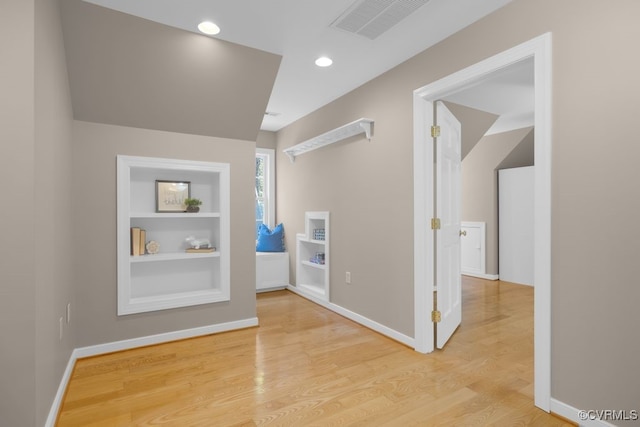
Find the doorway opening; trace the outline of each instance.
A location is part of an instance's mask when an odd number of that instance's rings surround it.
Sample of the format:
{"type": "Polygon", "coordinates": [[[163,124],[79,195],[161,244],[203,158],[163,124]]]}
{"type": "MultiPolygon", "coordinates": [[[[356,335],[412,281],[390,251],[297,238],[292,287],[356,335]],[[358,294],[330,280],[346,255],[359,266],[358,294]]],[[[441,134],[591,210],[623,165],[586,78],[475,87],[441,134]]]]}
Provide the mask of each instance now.
{"type": "Polygon", "coordinates": [[[427,353],[434,350],[432,321],[434,281],[434,261],[437,255],[434,249],[434,234],[428,224],[434,213],[433,141],[427,133],[433,124],[433,110],[435,101],[474,85],[493,73],[524,60],[533,59],[535,89],[534,146],[535,169],[534,180],[534,219],[536,232],[534,242],[534,384],[535,405],[548,412],[550,408],[550,353],[551,331],[550,325],[551,287],[550,269],[551,261],[551,212],[550,208],[551,192],[551,125],[550,120],[551,98],[551,34],[547,33],[414,91],[414,267],[415,335],[414,346],[416,351],[427,353]]]}

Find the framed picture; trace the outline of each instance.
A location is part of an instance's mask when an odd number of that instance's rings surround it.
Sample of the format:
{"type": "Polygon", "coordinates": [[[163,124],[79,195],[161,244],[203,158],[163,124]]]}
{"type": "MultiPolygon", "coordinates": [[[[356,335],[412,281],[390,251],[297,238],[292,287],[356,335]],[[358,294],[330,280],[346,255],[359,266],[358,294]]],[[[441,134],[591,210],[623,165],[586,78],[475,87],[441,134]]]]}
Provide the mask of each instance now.
{"type": "Polygon", "coordinates": [[[156,212],[186,212],[186,207],[183,201],[190,197],[190,181],[174,181],[156,180],[156,212]]]}

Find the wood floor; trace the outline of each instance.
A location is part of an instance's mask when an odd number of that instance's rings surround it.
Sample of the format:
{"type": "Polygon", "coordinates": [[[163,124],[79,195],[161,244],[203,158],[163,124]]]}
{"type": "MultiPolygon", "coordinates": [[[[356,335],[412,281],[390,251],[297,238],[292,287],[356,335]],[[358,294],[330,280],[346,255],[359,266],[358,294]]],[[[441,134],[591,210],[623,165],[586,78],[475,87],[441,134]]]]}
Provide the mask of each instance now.
{"type": "Polygon", "coordinates": [[[287,291],[260,294],[257,301],[260,327],[213,335],[80,360],[75,367],[59,417],[57,426],[261,426],[266,425],[281,426],[567,426],[572,425],[533,407],[533,288],[505,283],[463,277],[463,323],[443,351],[424,355],[361,326],[287,291]]]}

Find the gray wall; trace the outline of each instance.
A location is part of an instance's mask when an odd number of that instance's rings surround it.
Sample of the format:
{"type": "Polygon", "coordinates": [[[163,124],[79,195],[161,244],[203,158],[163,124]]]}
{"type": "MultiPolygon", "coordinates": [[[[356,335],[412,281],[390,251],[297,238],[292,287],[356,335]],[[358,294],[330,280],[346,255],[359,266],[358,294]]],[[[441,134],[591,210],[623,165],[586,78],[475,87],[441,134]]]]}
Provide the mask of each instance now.
{"type": "Polygon", "coordinates": [[[6,205],[2,212],[0,250],[0,301],[2,348],[0,352],[0,426],[43,426],[75,342],[73,325],[64,324],[63,339],[59,339],[58,318],[65,316],[66,304],[74,301],[73,292],[71,217],[71,110],[57,1],[34,0],[7,0],[0,7],[0,50],[3,56],[0,78],[2,96],[0,100],[0,124],[2,144],[0,159],[0,179],[9,189],[5,194],[6,205]]]}
{"type": "Polygon", "coordinates": [[[498,169],[500,164],[522,143],[523,139],[532,137],[532,127],[483,137],[464,159],[462,163],[462,221],[486,222],[486,273],[495,275],[499,273],[498,244],[498,169]]]}
{"type": "Polygon", "coordinates": [[[258,134],[256,144],[256,146],[260,148],[273,149],[275,150],[277,147],[277,133],[269,131],[264,131],[260,130],[258,134]]]}
{"type": "MultiPolygon", "coordinates": [[[[552,191],[552,397],[578,408],[636,408],[639,397],[640,371],[636,361],[640,346],[636,331],[640,316],[636,306],[640,296],[635,268],[640,230],[631,226],[640,212],[640,197],[636,197],[640,171],[635,164],[640,152],[636,132],[637,77],[640,73],[640,57],[632,54],[640,37],[640,3],[634,0],[618,0],[614,6],[594,0],[518,0],[359,88],[278,132],[279,150],[361,117],[375,119],[375,136],[371,142],[360,139],[346,141],[298,157],[294,165],[280,160],[278,172],[279,191],[278,211],[288,230],[302,231],[304,210],[331,210],[331,301],[404,333],[413,335],[412,100],[413,90],[551,30],[553,34],[552,191]],[[344,284],[344,272],[352,271],[352,285],[344,284]]],[[[287,244],[292,247],[296,233],[288,233],[287,244]]]]}
{"type": "Polygon", "coordinates": [[[255,317],[255,238],[253,234],[255,143],[251,142],[75,121],[73,129],[74,207],[77,214],[74,218],[74,238],[76,247],[92,250],[76,250],[76,267],[78,320],[83,325],[78,334],[78,347],[86,346],[255,317]],[[116,155],[144,156],[231,163],[231,300],[226,302],[117,317],[116,216],[116,155]]]}
{"type": "Polygon", "coordinates": [[[412,229],[413,225],[412,122],[412,103],[411,92],[405,93],[395,90],[395,80],[386,78],[388,74],[372,83],[368,84],[305,118],[278,132],[277,172],[278,192],[277,204],[278,222],[284,223],[291,264],[290,281],[295,282],[295,235],[304,231],[304,211],[330,211],[330,293],[332,302],[409,336],[413,336],[413,250],[412,229]],[[281,150],[361,117],[374,118],[374,137],[369,141],[362,134],[296,157],[292,164],[281,150]],[[345,284],[345,271],[351,272],[351,284],[345,284]]]}
{"type": "Polygon", "coordinates": [[[3,2],[0,12],[0,51],[3,57],[0,73],[0,85],[3,95],[0,99],[0,130],[2,137],[0,164],[0,178],[3,183],[12,183],[15,189],[11,194],[9,203],[12,208],[2,210],[0,249],[0,301],[2,348],[0,352],[0,381],[1,387],[0,410],[2,417],[2,426],[34,426],[36,421],[34,408],[36,388],[35,379],[35,295],[36,291],[35,276],[35,196],[35,107],[34,103],[35,91],[34,81],[35,7],[34,1],[9,0],[3,2]]]}
{"type": "Polygon", "coordinates": [[[446,106],[460,122],[462,127],[461,150],[461,158],[463,162],[466,157],[480,141],[489,129],[499,117],[498,115],[475,109],[461,105],[445,101],[446,106]]]}
{"type": "Polygon", "coordinates": [[[35,215],[36,349],[36,425],[42,425],[46,419],[63,373],[76,342],[75,337],[80,324],[75,316],[76,307],[73,267],[76,245],[72,238],[73,221],[72,200],[72,147],[71,140],[72,114],[58,2],[47,0],[37,0],[35,14],[36,29],[35,76],[35,190],[36,204],[35,215]],[[66,306],[71,303],[71,322],[66,324],[66,306]],[[59,318],[63,318],[63,339],[59,339],[59,318]]]}

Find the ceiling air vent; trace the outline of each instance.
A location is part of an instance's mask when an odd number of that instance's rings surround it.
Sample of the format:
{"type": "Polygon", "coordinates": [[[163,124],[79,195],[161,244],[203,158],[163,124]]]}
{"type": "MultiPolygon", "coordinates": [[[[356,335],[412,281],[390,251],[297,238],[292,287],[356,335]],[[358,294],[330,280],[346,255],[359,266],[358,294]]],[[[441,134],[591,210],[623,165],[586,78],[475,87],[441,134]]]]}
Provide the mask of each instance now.
{"type": "Polygon", "coordinates": [[[363,36],[373,40],[385,32],[425,4],[430,0],[357,0],[329,26],[363,36]]]}

